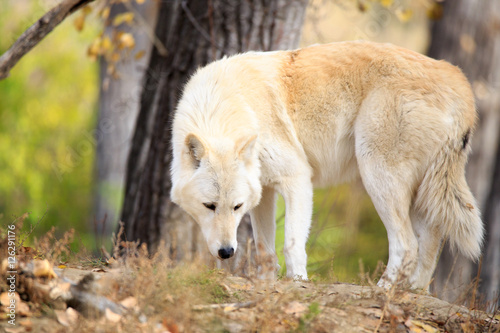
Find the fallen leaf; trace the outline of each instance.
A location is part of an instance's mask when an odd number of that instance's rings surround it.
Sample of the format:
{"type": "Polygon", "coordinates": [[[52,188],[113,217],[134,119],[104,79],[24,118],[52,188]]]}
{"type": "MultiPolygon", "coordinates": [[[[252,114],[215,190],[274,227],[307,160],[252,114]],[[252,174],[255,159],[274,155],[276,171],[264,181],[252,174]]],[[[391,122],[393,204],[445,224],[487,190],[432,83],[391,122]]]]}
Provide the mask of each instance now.
{"type": "Polygon", "coordinates": [[[2,274],[2,275],[6,272],[8,271],[8,267],[9,263],[8,264],[8,259],[3,259],[5,260],[2,260],[0,267],[0,274],[2,274]]]}
{"type": "Polygon", "coordinates": [[[105,313],[105,318],[109,321],[115,323],[119,321],[120,321],[122,316],[112,311],[108,308],[106,308],[105,313]]]}
{"type": "Polygon", "coordinates": [[[162,321],[163,326],[170,332],[173,333],[178,333],[179,331],[178,325],[170,319],[164,318],[162,321]]]}
{"type": "Polygon", "coordinates": [[[117,262],[116,259],[115,259],[112,257],[110,257],[110,258],[106,260],[107,264],[111,265],[117,262]]]}
{"type": "Polygon", "coordinates": [[[40,277],[53,278],[57,277],[57,276],[48,260],[44,259],[45,260],[33,260],[32,262],[34,267],[33,269],[33,273],[35,277],[40,277]]]}
{"type": "Polygon", "coordinates": [[[4,292],[0,294],[0,304],[4,306],[7,306],[10,302],[11,297],[10,297],[8,292],[4,292]]]}
{"type": "Polygon", "coordinates": [[[66,327],[71,327],[75,325],[78,319],[79,315],[77,311],[70,307],[69,307],[65,310],[55,310],[55,312],[58,322],[62,325],[66,327]]]}
{"type": "Polygon", "coordinates": [[[108,272],[102,268],[95,268],[91,270],[93,271],[91,272],[108,272]]]}
{"type": "Polygon", "coordinates": [[[424,322],[417,320],[412,320],[409,322],[415,326],[416,326],[424,330],[424,332],[429,333],[436,333],[440,330],[424,322]]]}
{"type": "Polygon", "coordinates": [[[131,309],[137,306],[137,299],[134,297],[131,296],[126,298],[120,302],[121,305],[128,309],[131,309]]]}
{"type": "Polygon", "coordinates": [[[238,308],[233,305],[228,305],[230,306],[225,306],[223,310],[225,312],[231,312],[235,310],[238,310],[236,309],[238,308]]]}

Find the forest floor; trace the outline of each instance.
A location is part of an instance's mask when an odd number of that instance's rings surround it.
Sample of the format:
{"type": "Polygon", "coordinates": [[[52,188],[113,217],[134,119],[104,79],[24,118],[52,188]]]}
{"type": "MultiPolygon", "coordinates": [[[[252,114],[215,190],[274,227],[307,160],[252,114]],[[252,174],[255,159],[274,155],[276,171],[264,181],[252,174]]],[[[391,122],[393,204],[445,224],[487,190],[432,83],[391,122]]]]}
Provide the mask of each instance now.
{"type": "MultiPolygon", "coordinates": [[[[108,256],[108,260],[91,258],[62,262],[56,258],[64,247],[64,241],[48,244],[43,251],[21,246],[17,250],[15,267],[4,257],[0,269],[0,332],[153,332],[367,332],[500,332],[500,316],[498,312],[493,314],[449,303],[430,296],[397,289],[386,290],[377,287],[368,278],[364,286],[343,283],[303,282],[281,279],[271,282],[253,278],[232,276],[223,270],[210,270],[200,263],[175,265],[160,255],[148,256],[145,250],[136,253],[120,263],[108,256]]],[[[7,240],[0,240],[0,251],[7,253],[7,240]]]]}

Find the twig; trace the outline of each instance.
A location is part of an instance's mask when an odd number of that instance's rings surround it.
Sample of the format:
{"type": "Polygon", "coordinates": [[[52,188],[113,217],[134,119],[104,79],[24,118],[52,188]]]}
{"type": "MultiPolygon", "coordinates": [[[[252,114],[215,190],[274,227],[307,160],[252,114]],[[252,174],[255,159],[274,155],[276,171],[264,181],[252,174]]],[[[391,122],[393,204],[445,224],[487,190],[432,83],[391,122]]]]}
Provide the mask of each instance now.
{"type": "Polygon", "coordinates": [[[141,15],[139,11],[128,2],[124,2],[125,7],[131,12],[133,12],[135,17],[141,26],[144,30],[146,34],[151,41],[158,50],[159,54],[164,57],[168,56],[168,51],[166,47],[158,37],[156,36],[155,32],[148,23],[146,19],[141,15]]]}
{"type": "Polygon", "coordinates": [[[476,296],[480,279],[480,275],[482,270],[482,266],[483,256],[481,256],[479,262],[479,264],[476,277],[474,283],[473,293],[472,296],[471,304],[474,310],[476,307],[476,296]]]}
{"type": "Polygon", "coordinates": [[[65,0],[49,11],[44,15],[21,35],[14,43],[0,58],[0,80],[4,79],[8,77],[11,69],[15,66],[20,59],[34,47],[70,14],[77,10],[86,4],[95,0],[65,0]]]}
{"type": "Polygon", "coordinates": [[[22,247],[24,243],[27,239],[33,232],[35,230],[45,217],[48,211],[48,206],[41,218],[39,218],[36,224],[30,226],[30,230],[25,236],[19,243],[19,247],[22,247]]]}
{"type": "Polygon", "coordinates": [[[206,40],[211,43],[212,47],[216,47],[219,51],[223,49],[223,47],[219,45],[214,41],[212,41],[212,39],[210,35],[199,23],[190,10],[187,5],[187,1],[186,0],[181,2],[181,6],[190,22],[192,23],[194,27],[202,36],[206,40]]]}
{"type": "Polygon", "coordinates": [[[221,309],[230,308],[236,310],[236,309],[254,307],[257,303],[257,301],[248,301],[250,302],[236,303],[227,303],[217,304],[199,305],[195,305],[191,308],[195,311],[201,311],[205,310],[218,309],[223,308],[221,309]]]}

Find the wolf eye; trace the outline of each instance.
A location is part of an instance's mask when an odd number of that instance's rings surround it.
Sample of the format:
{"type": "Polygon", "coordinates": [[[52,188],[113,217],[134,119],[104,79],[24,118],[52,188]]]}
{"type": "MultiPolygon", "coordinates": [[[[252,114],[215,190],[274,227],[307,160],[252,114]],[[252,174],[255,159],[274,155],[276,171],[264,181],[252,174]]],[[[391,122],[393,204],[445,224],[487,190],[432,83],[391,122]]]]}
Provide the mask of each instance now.
{"type": "Polygon", "coordinates": [[[203,203],[204,206],[209,209],[213,211],[217,210],[216,209],[216,205],[213,203],[203,203]]]}
{"type": "Polygon", "coordinates": [[[239,209],[243,204],[244,203],[239,203],[241,204],[236,205],[234,208],[235,211],[239,209]]]}

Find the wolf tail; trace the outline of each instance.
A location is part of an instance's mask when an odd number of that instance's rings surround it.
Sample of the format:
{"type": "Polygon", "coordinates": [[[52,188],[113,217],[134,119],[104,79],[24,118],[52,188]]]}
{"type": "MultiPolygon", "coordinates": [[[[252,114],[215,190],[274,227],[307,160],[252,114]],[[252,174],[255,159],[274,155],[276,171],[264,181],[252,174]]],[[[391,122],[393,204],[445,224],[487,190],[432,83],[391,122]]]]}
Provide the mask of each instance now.
{"type": "Polygon", "coordinates": [[[449,240],[452,249],[459,249],[464,256],[477,260],[480,256],[484,233],[483,223],[475,200],[466,182],[464,170],[469,149],[468,144],[471,131],[467,130],[460,140],[450,140],[437,154],[431,163],[430,167],[426,172],[416,194],[414,208],[424,216],[429,226],[449,240]]]}

